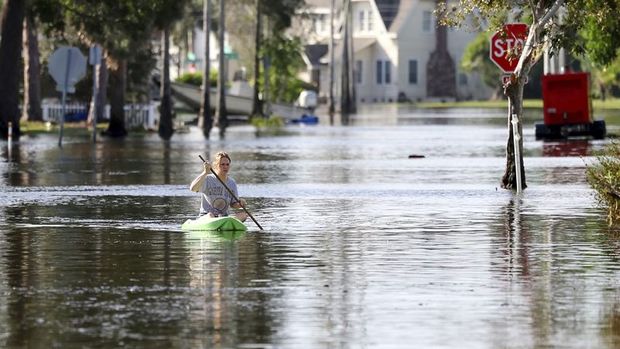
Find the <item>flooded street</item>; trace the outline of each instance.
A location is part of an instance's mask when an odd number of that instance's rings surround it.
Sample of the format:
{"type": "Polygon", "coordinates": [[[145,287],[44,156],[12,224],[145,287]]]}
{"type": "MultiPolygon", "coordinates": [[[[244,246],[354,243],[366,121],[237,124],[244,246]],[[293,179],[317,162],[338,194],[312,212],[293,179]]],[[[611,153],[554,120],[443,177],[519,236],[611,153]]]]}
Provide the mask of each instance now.
{"type": "Polygon", "coordinates": [[[532,123],[524,125],[525,168],[528,187],[520,197],[498,187],[505,165],[506,123],[501,111],[457,111],[426,113],[402,110],[386,116],[384,112],[369,110],[355,118],[352,126],[287,126],[288,134],[258,137],[251,126],[229,127],[226,139],[205,140],[197,127],[176,135],[166,144],[155,134],[133,135],[121,141],[100,138],[95,146],[85,138],[65,137],[62,149],[57,146],[57,135],[25,136],[9,150],[5,141],[0,145],[0,348],[130,347],[135,348],[618,348],[620,344],[620,237],[609,228],[585,177],[585,167],[606,141],[536,142],[532,123]],[[203,169],[198,154],[211,157],[222,149],[232,156],[231,174],[238,183],[240,196],[248,199],[248,208],[265,230],[261,232],[251,220],[246,221],[249,231],[242,234],[182,233],[181,224],[198,213],[200,196],[189,191],[189,184],[203,169]]]}

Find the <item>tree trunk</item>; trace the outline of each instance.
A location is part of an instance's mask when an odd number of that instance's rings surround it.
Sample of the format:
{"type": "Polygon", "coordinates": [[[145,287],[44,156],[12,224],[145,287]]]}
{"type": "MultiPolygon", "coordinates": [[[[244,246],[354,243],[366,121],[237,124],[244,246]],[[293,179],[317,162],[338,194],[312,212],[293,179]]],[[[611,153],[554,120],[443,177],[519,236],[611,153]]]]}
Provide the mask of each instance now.
{"type": "Polygon", "coordinates": [[[259,96],[259,83],[258,83],[260,76],[260,50],[261,46],[262,24],[262,13],[261,9],[260,0],[257,0],[256,3],[257,8],[256,25],[255,41],[254,64],[254,81],[253,98],[252,117],[264,117],[261,102],[259,96]]]}
{"type": "Polygon", "coordinates": [[[20,135],[19,118],[20,120],[19,101],[19,84],[21,68],[22,31],[25,12],[25,1],[19,0],[5,0],[2,9],[0,20],[1,25],[0,32],[1,33],[0,44],[0,138],[7,139],[9,123],[12,125],[12,137],[17,140],[20,135]]]}
{"type": "Polygon", "coordinates": [[[127,136],[127,131],[125,127],[124,108],[125,100],[126,78],[126,71],[127,63],[126,59],[121,59],[117,61],[110,59],[109,64],[109,79],[110,115],[110,120],[108,128],[104,133],[106,135],[115,138],[121,138],[127,136]]]}
{"type": "Polygon", "coordinates": [[[162,75],[162,79],[160,87],[160,117],[158,133],[161,138],[168,141],[172,136],[174,132],[172,118],[171,86],[170,79],[170,65],[169,42],[169,27],[166,27],[162,32],[162,60],[163,64],[162,75]]]}
{"type": "MultiPolygon", "coordinates": [[[[522,106],[523,100],[523,81],[520,79],[516,79],[507,85],[505,93],[508,98],[509,107],[508,114],[508,132],[509,132],[506,149],[506,168],[501,183],[501,187],[507,189],[517,189],[517,181],[515,155],[514,138],[514,132],[513,117],[515,116],[522,120],[523,112],[522,106]]],[[[522,122],[518,122],[519,148],[519,158],[521,170],[521,177],[522,189],[527,189],[523,158],[523,139],[522,122]]]]}
{"type": "Polygon", "coordinates": [[[37,29],[35,19],[32,13],[28,13],[24,21],[23,38],[24,42],[23,49],[24,73],[24,91],[22,113],[22,121],[42,121],[41,96],[40,63],[40,57],[38,45],[37,29]]]}
{"type": "Polygon", "coordinates": [[[204,44],[205,46],[204,56],[205,54],[202,83],[202,95],[201,106],[199,114],[199,127],[201,127],[203,134],[206,139],[209,139],[211,128],[212,130],[213,122],[211,111],[210,92],[211,92],[210,73],[210,38],[211,16],[211,11],[210,0],[203,0],[203,30],[205,34],[204,44]]]}
{"type": "MultiPolygon", "coordinates": [[[[555,15],[563,4],[564,0],[556,0],[551,8],[545,12],[537,13],[535,17],[540,19],[530,25],[527,39],[523,45],[519,60],[514,72],[504,87],[504,94],[508,97],[509,101],[508,129],[509,133],[506,155],[506,166],[504,174],[501,181],[502,188],[511,189],[516,189],[517,184],[513,124],[512,121],[513,115],[517,116],[519,120],[523,120],[523,87],[531,68],[538,60],[542,54],[542,50],[536,50],[542,42],[541,36],[546,25],[555,15]]],[[[522,123],[518,122],[519,128],[518,130],[519,140],[518,144],[520,157],[518,160],[521,166],[521,174],[522,190],[527,187],[525,179],[525,170],[523,160],[523,140],[522,123]]]]}
{"type": "Polygon", "coordinates": [[[225,26],[225,0],[220,0],[220,8],[219,31],[218,35],[219,41],[219,56],[218,87],[218,101],[216,119],[216,123],[219,128],[220,135],[223,139],[228,123],[225,92],[226,88],[225,84],[226,82],[225,55],[225,44],[224,40],[225,26]]]}

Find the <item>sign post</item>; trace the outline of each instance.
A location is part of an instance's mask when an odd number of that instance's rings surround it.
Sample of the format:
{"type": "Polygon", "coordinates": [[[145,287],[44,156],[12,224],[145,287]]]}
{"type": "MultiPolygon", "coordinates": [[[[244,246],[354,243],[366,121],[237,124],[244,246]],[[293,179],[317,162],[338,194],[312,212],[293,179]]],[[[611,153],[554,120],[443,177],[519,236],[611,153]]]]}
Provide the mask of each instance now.
{"type": "Polygon", "coordinates": [[[56,90],[62,93],[62,114],[60,118],[59,145],[61,148],[62,144],[63,131],[66,107],[66,93],[75,93],[75,85],[79,80],[83,78],[86,72],[86,59],[79,50],[78,48],[74,47],[62,46],[52,53],[49,59],[48,68],[50,74],[57,84],[56,90]]]}
{"type": "Polygon", "coordinates": [[[97,71],[101,63],[102,55],[102,48],[96,44],[90,47],[89,56],[89,64],[93,66],[93,90],[91,110],[93,127],[93,142],[96,143],[97,122],[98,98],[98,85],[99,83],[97,71]]]}

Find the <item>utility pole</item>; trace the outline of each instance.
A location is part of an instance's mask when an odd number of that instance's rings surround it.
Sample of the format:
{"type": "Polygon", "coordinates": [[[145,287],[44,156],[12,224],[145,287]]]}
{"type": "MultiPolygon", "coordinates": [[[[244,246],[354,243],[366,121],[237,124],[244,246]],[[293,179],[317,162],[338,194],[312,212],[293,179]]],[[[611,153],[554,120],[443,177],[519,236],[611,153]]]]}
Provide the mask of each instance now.
{"type": "Polygon", "coordinates": [[[330,39],[329,43],[330,59],[330,68],[329,75],[330,73],[329,84],[329,115],[330,125],[334,124],[335,103],[334,96],[334,75],[335,69],[334,64],[335,64],[334,41],[334,30],[335,22],[334,24],[335,10],[335,0],[331,0],[330,23],[330,39]]]}
{"type": "Polygon", "coordinates": [[[225,86],[226,80],[225,49],[225,5],[224,7],[225,0],[220,0],[219,3],[220,14],[219,25],[219,55],[218,90],[217,122],[217,124],[220,130],[220,137],[224,138],[225,130],[228,125],[228,120],[227,118],[225,86]]]}
{"type": "Polygon", "coordinates": [[[199,125],[203,132],[204,137],[208,139],[213,125],[213,121],[211,113],[211,109],[210,94],[211,90],[210,77],[210,43],[211,11],[210,0],[203,0],[203,29],[205,37],[204,42],[205,46],[204,53],[205,56],[204,61],[202,85],[203,88],[202,93],[201,109],[199,115],[199,125]]]}

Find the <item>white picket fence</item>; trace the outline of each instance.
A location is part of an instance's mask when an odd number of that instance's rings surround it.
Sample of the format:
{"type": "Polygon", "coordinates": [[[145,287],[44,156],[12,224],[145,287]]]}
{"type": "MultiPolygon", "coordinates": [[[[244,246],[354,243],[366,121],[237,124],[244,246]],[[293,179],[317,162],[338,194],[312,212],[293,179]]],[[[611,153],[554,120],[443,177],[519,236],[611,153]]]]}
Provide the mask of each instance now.
{"type": "MultiPolygon", "coordinates": [[[[143,127],[144,129],[151,130],[156,130],[159,119],[158,104],[152,102],[148,104],[129,104],[124,107],[125,113],[125,126],[130,129],[143,127]]],[[[88,104],[72,103],[65,104],[65,121],[77,121],[86,120],[88,109],[88,104]]],[[[43,120],[49,122],[58,123],[62,114],[62,105],[57,103],[42,103],[43,120]]],[[[110,106],[107,104],[104,113],[104,118],[109,121],[110,115],[110,106]]]]}

